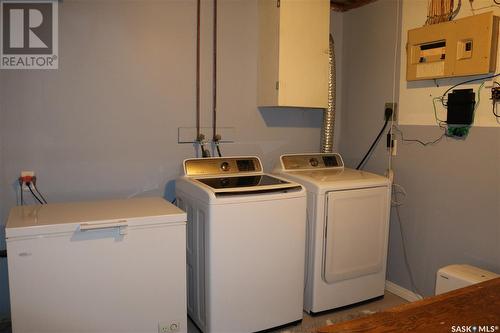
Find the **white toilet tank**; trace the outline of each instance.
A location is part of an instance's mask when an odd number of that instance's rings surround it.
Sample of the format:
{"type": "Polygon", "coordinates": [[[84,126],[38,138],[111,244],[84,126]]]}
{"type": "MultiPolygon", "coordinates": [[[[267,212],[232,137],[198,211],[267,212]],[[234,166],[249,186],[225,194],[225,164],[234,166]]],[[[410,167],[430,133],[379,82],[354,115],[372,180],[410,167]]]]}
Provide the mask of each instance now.
{"type": "Polygon", "coordinates": [[[451,265],[443,267],[438,270],[436,278],[435,295],[441,294],[453,290],[489,280],[500,276],[500,275],[469,265],[464,264],[460,265],[451,265]]]}

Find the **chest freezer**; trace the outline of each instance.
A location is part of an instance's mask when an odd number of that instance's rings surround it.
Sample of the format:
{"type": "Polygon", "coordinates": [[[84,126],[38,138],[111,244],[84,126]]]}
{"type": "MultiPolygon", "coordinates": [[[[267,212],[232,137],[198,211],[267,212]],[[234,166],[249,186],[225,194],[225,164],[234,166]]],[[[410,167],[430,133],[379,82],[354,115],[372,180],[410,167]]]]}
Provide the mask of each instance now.
{"type": "Polygon", "coordinates": [[[183,211],[161,198],[139,198],[135,199],[29,206],[17,206],[11,210],[6,227],[6,236],[13,333],[46,332],[160,332],[187,332],[185,253],[186,215],[183,211]]]}

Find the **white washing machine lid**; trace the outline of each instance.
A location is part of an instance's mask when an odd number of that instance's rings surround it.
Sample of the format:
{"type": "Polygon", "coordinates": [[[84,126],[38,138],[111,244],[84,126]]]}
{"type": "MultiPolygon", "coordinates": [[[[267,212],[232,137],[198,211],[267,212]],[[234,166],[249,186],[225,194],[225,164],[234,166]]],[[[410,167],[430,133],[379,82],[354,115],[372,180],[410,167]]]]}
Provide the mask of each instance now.
{"type": "Polygon", "coordinates": [[[206,188],[219,195],[228,194],[241,194],[265,192],[280,191],[300,188],[300,185],[270,175],[264,174],[261,162],[259,158],[254,156],[244,157],[230,157],[200,158],[188,159],[184,161],[184,165],[185,177],[190,179],[199,186],[206,188]]]}
{"type": "Polygon", "coordinates": [[[281,162],[280,166],[276,171],[287,178],[299,183],[306,187],[307,191],[321,194],[330,191],[372,187],[389,186],[390,182],[388,178],[366,171],[345,168],[342,159],[339,154],[332,153],[326,154],[291,154],[281,156],[281,162]],[[329,162],[336,161],[333,163],[329,162]]]}
{"type": "Polygon", "coordinates": [[[265,174],[260,174],[258,175],[249,175],[241,176],[223,177],[193,178],[194,181],[201,183],[209,187],[214,192],[218,194],[243,193],[247,193],[267,191],[281,191],[281,190],[297,188],[299,185],[276,177],[265,174]]]}

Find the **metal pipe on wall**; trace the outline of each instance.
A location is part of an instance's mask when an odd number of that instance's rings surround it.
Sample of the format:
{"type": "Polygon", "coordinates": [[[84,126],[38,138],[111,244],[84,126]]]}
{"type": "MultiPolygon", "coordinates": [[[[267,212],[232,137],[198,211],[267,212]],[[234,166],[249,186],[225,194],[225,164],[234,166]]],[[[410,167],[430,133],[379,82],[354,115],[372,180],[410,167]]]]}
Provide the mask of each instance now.
{"type": "Polygon", "coordinates": [[[213,6],[213,66],[213,105],[212,124],[213,128],[212,139],[215,145],[216,151],[219,157],[223,157],[220,149],[220,145],[221,135],[217,133],[217,0],[212,0],[214,1],[213,6]]]}
{"type": "Polygon", "coordinates": [[[213,128],[213,133],[212,138],[215,143],[217,140],[217,0],[213,0],[213,112],[212,116],[213,124],[212,122],[213,128]]]}
{"type": "Polygon", "coordinates": [[[328,95],[328,108],[324,110],[323,115],[323,124],[321,134],[321,153],[328,153],[333,152],[333,147],[334,131],[335,121],[336,99],[336,76],[335,57],[334,42],[333,37],[330,33],[329,40],[329,72],[328,95]]]}
{"type": "Polygon", "coordinates": [[[197,134],[196,141],[201,143],[202,139],[200,137],[200,79],[200,8],[201,6],[200,1],[202,0],[197,0],[197,26],[196,49],[196,126],[197,134]]]}

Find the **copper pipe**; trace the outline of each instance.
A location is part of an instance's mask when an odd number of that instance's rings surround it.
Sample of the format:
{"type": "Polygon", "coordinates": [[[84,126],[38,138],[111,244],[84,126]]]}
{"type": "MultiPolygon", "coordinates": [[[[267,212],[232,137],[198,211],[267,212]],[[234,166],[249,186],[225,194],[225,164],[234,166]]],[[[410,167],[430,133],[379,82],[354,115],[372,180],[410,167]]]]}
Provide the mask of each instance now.
{"type": "Polygon", "coordinates": [[[217,0],[212,0],[214,1],[213,6],[213,112],[212,116],[213,120],[213,138],[212,136],[213,141],[218,141],[217,130],[217,0]]]}
{"type": "Polygon", "coordinates": [[[196,124],[197,134],[196,141],[200,142],[200,85],[200,6],[201,8],[200,1],[202,0],[197,0],[197,26],[196,49],[196,124]]]}

